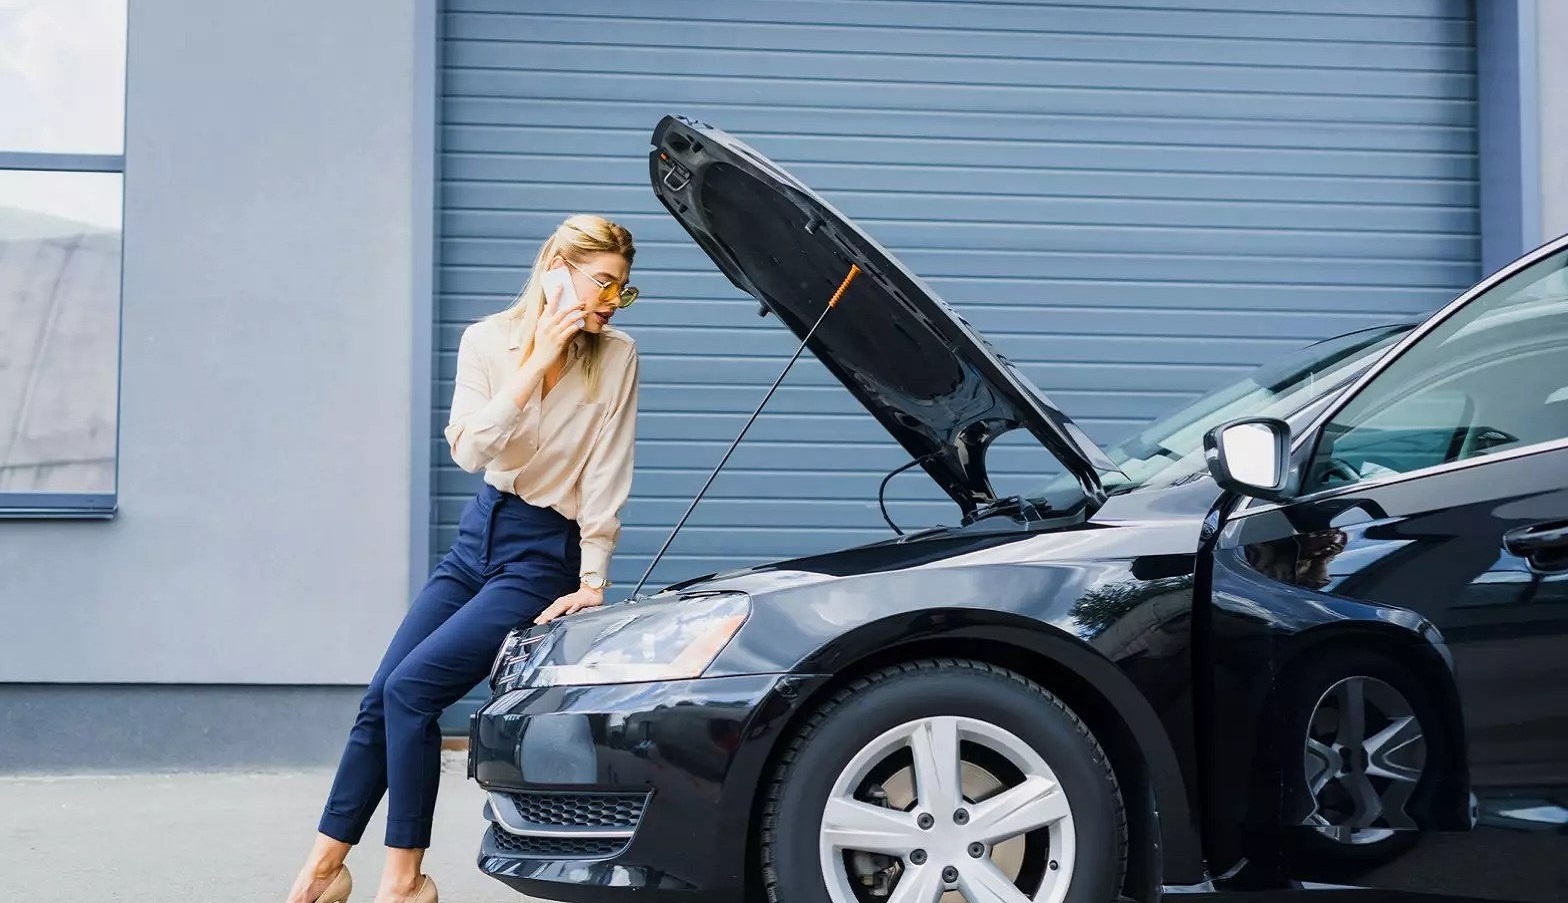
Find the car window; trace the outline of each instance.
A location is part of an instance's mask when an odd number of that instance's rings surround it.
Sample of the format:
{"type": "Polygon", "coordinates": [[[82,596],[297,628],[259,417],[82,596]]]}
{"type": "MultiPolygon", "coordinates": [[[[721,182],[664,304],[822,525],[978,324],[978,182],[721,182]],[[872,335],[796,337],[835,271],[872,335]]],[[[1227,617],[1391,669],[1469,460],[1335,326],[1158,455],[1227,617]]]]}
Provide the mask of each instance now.
{"type": "MultiPolygon", "coordinates": [[[[1174,411],[1105,451],[1121,472],[1102,474],[1104,485],[1112,494],[1177,485],[1207,472],[1202,446],[1203,435],[1216,425],[1242,416],[1275,416],[1298,423],[1308,422],[1307,413],[1314,412],[1414,327],[1408,323],[1361,330],[1318,342],[1256,369],[1239,380],[1221,385],[1174,411]]],[[[1076,490],[1076,480],[1069,475],[1060,477],[1027,495],[1032,498],[1050,498],[1053,492],[1076,490]]]]}
{"type": "Polygon", "coordinates": [[[1308,492],[1393,474],[1400,474],[1506,450],[1568,438],[1568,255],[1568,250],[1543,260],[1505,280],[1452,315],[1406,351],[1368,384],[1324,426],[1306,473],[1303,490],[1308,492]]]}

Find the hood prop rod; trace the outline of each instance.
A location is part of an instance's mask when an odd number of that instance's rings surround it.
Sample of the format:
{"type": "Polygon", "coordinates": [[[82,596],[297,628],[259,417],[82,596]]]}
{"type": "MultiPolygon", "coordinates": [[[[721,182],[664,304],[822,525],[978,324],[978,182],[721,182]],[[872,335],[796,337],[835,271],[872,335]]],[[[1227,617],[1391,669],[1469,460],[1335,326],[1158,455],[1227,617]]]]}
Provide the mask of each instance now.
{"type": "Polygon", "coordinates": [[[634,589],[631,598],[637,599],[657,565],[750,428],[806,348],[808,343],[829,312],[835,308],[861,270],[856,264],[852,264],[847,274],[832,296],[821,314],[802,340],[800,344],[740,431],[647,568],[643,576],[634,589]]]}

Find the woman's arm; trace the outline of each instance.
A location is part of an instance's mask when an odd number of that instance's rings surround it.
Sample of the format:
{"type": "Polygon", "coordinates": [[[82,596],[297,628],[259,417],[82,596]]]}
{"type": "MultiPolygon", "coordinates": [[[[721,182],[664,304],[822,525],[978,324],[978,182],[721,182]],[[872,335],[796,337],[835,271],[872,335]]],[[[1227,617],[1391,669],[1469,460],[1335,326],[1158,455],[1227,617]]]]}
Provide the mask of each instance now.
{"type": "Polygon", "coordinates": [[[465,329],[460,340],[455,384],[448,427],[444,431],[454,462],[465,471],[475,473],[485,468],[502,450],[520,421],[523,408],[543,376],[544,369],[533,360],[524,361],[492,392],[474,332],[479,323],[465,329]]]}
{"type": "Polygon", "coordinates": [[[525,357],[492,392],[474,332],[481,324],[472,324],[461,335],[453,401],[448,425],[445,432],[454,461],[464,470],[472,473],[481,470],[501,452],[519,421],[523,409],[551,366],[561,357],[567,343],[579,331],[583,309],[581,302],[556,308],[564,287],[557,285],[548,295],[546,309],[536,321],[531,345],[525,357]]]}

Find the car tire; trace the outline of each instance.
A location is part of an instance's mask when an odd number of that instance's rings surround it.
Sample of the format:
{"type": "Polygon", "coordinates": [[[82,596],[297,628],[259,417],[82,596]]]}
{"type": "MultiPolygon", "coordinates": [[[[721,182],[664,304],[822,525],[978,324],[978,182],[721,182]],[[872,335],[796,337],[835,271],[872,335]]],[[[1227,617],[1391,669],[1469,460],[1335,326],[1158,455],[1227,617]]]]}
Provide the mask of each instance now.
{"type": "MultiPolygon", "coordinates": [[[[1411,718],[1420,747],[1398,734],[1390,735],[1390,744],[1398,742],[1400,771],[1414,771],[1414,778],[1399,793],[1398,811],[1389,822],[1386,813],[1376,828],[1364,828],[1336,837],[1333,829],[1298,826],[1287,830],[1283,849],[1292,875],[1328,880],[1349,880],[1406,854],[1421,839],[1410,813],[1420,811],[1428,802],[1446,754],[1438,707],[1426,686],[1409,668],[1383,655],[1357,649],[1314,657],[1306,666],[1291,671],[1282,680],[1292,688],[1282,716],[1282,774],[1287,783],[1287,798],[1315,801],[1312,773],[1325,762],[1323,755],[1307,745],[1311,735],[1321,747],[1326,739],[1323,721],[1328,715],[1329,732],[1337,736],[1337,713],[1326,712],[1324,707],[1345,705],[1352,683],[1361,683],[1360,698],[1382,697],[1377,703],[1364,703],[1370,709],[1378,706],[1395,711],[1364,714],[1362,733],[1374,736],[1395,727],[1391,715],[1411,718]]],[[[1364,776],[1369,756],[1364,748],[1356,755],[1336,754],[1334,765],[1354,779],[1364,776]]],[[[1375,783],[1380,806],[1386,803],[1395,782],[1378,776],[1375,783]]]]}
{"type": "Polygon", "coordinates": [[[770,903],[854,903],[865,900],[910,898],[932,903],[937,893],[974,883],[1008,881],[1040,903],[1108,903],[1118,898],[1127,863],[1127,821],[1120,788],[1104,751],[1086,725],[1054,694],[1014,672],[976,660],[934,659],[892,665],[851,681],[822,702],[787,743],[765,789],[759,839],[763,886],[770,903]],[[904,833],[914,821],[931,839],[932,851],[866,853],[839,848],[836,838],[878,836],[848,832],[846,810],[863,819],[863,804],[889,809],[904,833]],[[957,785],[941,787],[943,768],[945,748],[957,756],[957,785]],[[921,763],[935,776],[930,795],[920,788],[921,763]],[[993,816],[999,811],[1024,812],[1027,797],[1027,814],[1004,825],[993,816]],[[919,881],[906,896],[896,893],[904,881],[919,881]],[[997,839],[1014,828],[1032,825],[1008,840],[997,839]],[[941,807],[956,795],[960,800],[955,812],[941,807]],[[888,896],[871,895],[877,881],[888,896]]]}

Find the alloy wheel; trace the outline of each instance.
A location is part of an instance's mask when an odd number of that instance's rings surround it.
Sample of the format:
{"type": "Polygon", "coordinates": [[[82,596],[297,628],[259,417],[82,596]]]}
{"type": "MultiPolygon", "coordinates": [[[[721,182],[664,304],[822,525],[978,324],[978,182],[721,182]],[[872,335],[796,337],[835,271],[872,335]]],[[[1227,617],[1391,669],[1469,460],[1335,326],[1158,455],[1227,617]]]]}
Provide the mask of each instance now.
{"type": "Polygon", "coordinates": [[[1076,838],[1070,804],[1054,772],[1039,753],[1014,734],[983,720],[953,716],[919,718],[888,730],[861,749],[838,775],[823,812],[819,848],[823,875],[833,903],[939,903],[1062,903],[1072,882],[1076,838]]]}
{"type": "Polygon", "coordinates": [[[1406,808],[1426,767],[1426,738],[1409,700],[1390,684],[1372,677],[1354,676],[1339,680],[1322,695],[1309,720],[1304,749],[1304,770],[1314,809],[1306,822],[1334,842],[1352,845],[1369,845],[1389,839],[1396,830],[1417,828],[1406,808]]]}

